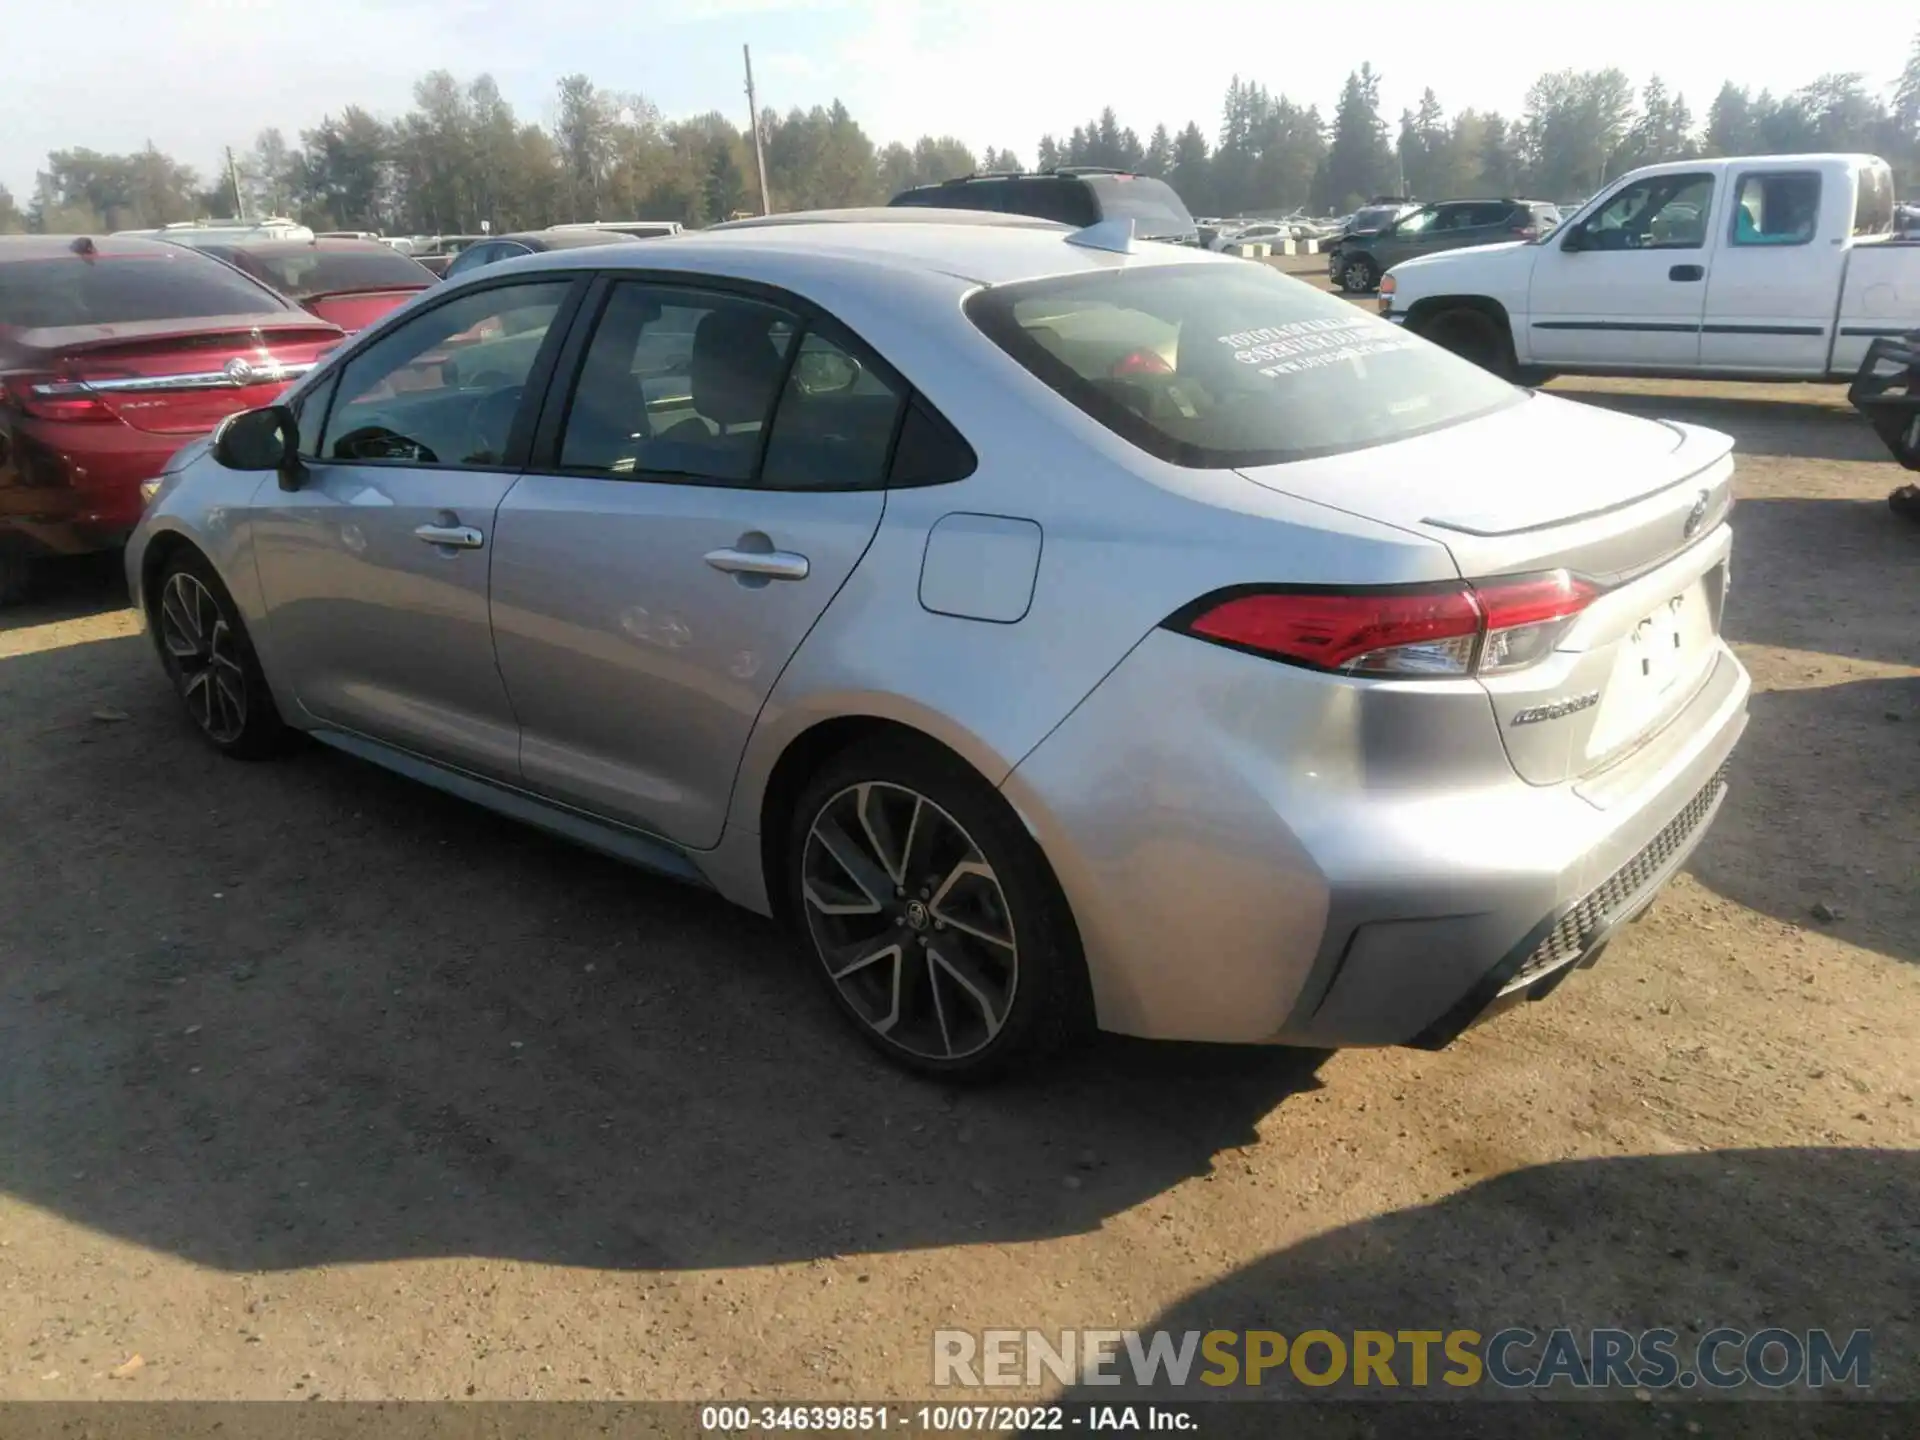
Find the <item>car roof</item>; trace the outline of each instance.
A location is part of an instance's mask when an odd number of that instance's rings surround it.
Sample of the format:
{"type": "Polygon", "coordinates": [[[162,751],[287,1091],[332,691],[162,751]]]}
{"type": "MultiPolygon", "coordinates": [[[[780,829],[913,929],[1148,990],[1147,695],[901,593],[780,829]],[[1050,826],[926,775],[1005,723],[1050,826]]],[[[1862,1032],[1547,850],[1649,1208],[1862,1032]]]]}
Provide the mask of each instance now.
{"type": "Polygon", "coordinates": [[[954,208],[869,206],[781,213],[726,222],[712,226],[705,233],[741,229],[814,224],[944,224],[968,226],[995,225],[1070,231],[1072,227],[1054,220],[995,211],[984,211],[954,208]]]}
{"type": "Polygon", "coordinates": [[[222,241],[216,244],[191,247],[203,250],[233,250],[264,258],[296,256],[315,252],[385,254],[411,258],[380,241],[339,236],[331,237],[322,235],[310,240],[294,240],[278,239],[260,240],[238,239],[222,241]]]}
{"type": "Polygon", "coordinates": [[[171,258],[194,252],[195,247],[139,236],[119,234],[86,235],[67,234],[63,235],[16,235],[0,236],[0,261],[57,258],[63,256],[80,256],[84,252],[75,248],[83,240],[90,246],[93,254],[106,256],[153,255],[171,258]]]}
{"type": "Polygon", "coordinates": [[[483,238],[475,244],[484,243],[485,239],[506,241],[527,246],[538,251],[627,243],[634,238],[616,231],[583,229],[579,230],[543,230],[515,232],[483,238]]]}
{"type": "Polygon", "coordinates": [[[782,270],[818,272],[819,267],[860,267],[878,283],[886,270],[948,276],[977,284],[1001,284],[1056,275],[1113,270],[1133,266],[1184,264],[1242,265],[1246,262],[1195,248],[1141,241],[1128,254],[1068,243],[1074,232],[1064,225],[982,224],[972,220],[907,223],[884,220],[716,228],[683,235],[667,245],[648,240],[628,240],[625,253],[603,257],[556,254],[522,257],[506,262],[518,268],[590,268],[622,263],[650,270],[685,270],[779,283],[782,270]]]}

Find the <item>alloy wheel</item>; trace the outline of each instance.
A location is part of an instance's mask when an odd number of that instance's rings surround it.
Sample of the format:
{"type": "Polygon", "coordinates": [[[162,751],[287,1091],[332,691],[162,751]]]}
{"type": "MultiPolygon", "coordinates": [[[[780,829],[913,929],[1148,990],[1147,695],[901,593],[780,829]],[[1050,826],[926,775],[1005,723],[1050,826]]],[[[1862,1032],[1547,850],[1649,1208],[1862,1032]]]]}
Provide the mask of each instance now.
{"type": "Polygon", "coordinates": [[[1370,267],[1363,263],[1357,262],[1347,268],[1345,278],[1348,289],[1359,291],[1370,289],[1372,276],[1370,267]]]}
{"type": "Polygon", "coordinates": [[[831,796],[818,810],[806,838],[801,877],[809,933],[829,978],[850,1010],[880,1038],[920,1058],[939,1061],[960,1060],[990,1046],[1008,1019],[1019,979],[1018,946],[1006,894],[990,863],[962,825],[938,804],[906,786],[876,781],[852,785],[831,796]]]}
{"type": "Polygon", "coordinates": [[[191,716],[209,737],[219,744],[232,744],[245,730],[247,718],[247,685],[238,649],[238,635],[207,586],[191,573],[176,570],[165,583],[160,608],[160,634],[191,716]]]}

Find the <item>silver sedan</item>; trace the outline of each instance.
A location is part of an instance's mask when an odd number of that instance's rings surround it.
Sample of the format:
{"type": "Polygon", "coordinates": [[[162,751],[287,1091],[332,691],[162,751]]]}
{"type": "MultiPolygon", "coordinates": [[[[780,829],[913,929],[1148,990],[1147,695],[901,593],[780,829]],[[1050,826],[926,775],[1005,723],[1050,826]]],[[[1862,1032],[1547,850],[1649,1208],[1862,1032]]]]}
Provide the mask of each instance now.
{"type": "Polygon", "coordinates": [[[1026,1061],[1090,1029],[1208,1041],[1437,1046],[1514,1000],[1542,998],[1648,904],[1711,822],[1746,714],[1748,679],[1719,634],[1729,575],[1730,441],[1707,430],[1622,416],[1519,389],[1271,268],[1131,239],[1127,228],[964,224],[924,212],[910,224],[832,216],[518,259],[432,291],[350,342],[270,409],[233,417],[159,476],[126,563],[161,661],[204,738],[236,757],[278,753],[297,733],[782,919],[854,1029],[894,1060],[923,1071],[978,1076],[1026,1061]]]}

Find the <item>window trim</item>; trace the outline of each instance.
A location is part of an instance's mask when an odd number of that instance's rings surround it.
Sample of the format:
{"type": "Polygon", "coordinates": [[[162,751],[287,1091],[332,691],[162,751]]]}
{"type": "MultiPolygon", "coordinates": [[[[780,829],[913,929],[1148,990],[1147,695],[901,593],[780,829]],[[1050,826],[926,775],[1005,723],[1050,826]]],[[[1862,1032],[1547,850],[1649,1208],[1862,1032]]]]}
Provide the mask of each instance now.
{"type": "Polygon", "coordinates": [[[1729,248],[1756,250],[1784,250],[1804,247],[1813,243],[1819,232],[1819,211],[1824,198],[1824,177],[1818,169],[1801,169],[1781,170],[1740,170],[1729,190],[1730,207],[1725,229],[1725,239],[1729,248]],[[1741,241],[1738,236],[1742,192],[1748,179],[1787,178],[1809,178],[1814,179],[1814,224],[1806,238],[1792,241],[1741,241]]]}
{"type": "MultiPolygon", "coordinates": [[[[311,457],[315,466],[363,466],[473,473],[518,473],[525,470],[538,408],[528,405],[532,397],[545,394],[562,341],[573,327],[585,287],[580,276],[569,272],[525,273],[459,285],[443,297],[436,292],[433,302],[416,310],[408,310],[403,321],[371,327],[330,360],[324,371],[315,371],[312,388],[343,377],[345,368],[380,339],[472,295],[509,288],[560,283],[567,285],[523,385],[522,401],[510,428],[506,450],[501,463],[494,465],[422,463],[413,460],[372,458],[347,460],[324,456],[311,457]]],[[[324,447],[342,386],[335,382],[320,433],[324,447]]]]}
{"type": "Polygon", "coordinates": [[[906,416],[916,401],[954,431],[977,457],[971,475],[978,467],[977,452],[957,425],[858,331],[818,304],[777,285],[695,271],[634,268],[596,270],[550,373],[523,470],[532,473],[621,484],[644,483],[763,493],[853,493],[924,488],[957,482],[967,476],[908,485],[893,484],[892,473],[906,416]],[[632,283],[753,300],[790,313],[798,324],[762,433],[751,479],[741,482],[656,470],[637,470],[620,476],[561,465],[561,444],[590,348],[616,285],[632,283]],[[863,365],[872,365],[901,395],[889,437],[881,480],[876,484],[825,486],[765,486],[760,481],[773,428],[789,377],[807,335],[816,330],[856,355],[863,365]]]}

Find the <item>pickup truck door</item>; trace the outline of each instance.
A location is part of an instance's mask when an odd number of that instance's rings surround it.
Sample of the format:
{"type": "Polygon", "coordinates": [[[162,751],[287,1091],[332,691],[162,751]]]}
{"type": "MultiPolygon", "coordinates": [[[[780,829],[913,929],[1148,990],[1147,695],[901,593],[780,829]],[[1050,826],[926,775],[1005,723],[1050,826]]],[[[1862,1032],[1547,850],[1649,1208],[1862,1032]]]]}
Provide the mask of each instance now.
{"type": "Polygon", "coordinates": [[[1711,248],[1709,241],[1715,189],[1712,175],[1684,173],[1649,176],[1626,183],[1578,223],[1563,228],[1543,243],[1531,276],[1526,340],[1531,360],[1537,364],[1649,370],[1690,369],[1698,365],[1711,248]]]}
{"type": "Polygon", "coordinates": [[[1851,196],[1823,195],[1820,171],[1782,168],[1736,171],[1730,176],[1733,202],[1717,236],[1719,242],[1708,286],[1700,363],[1705,369],[1815,376],[1825,373],[1839,297],[1849,255],[1845,242],[1853,220],[1851,196]]]}

